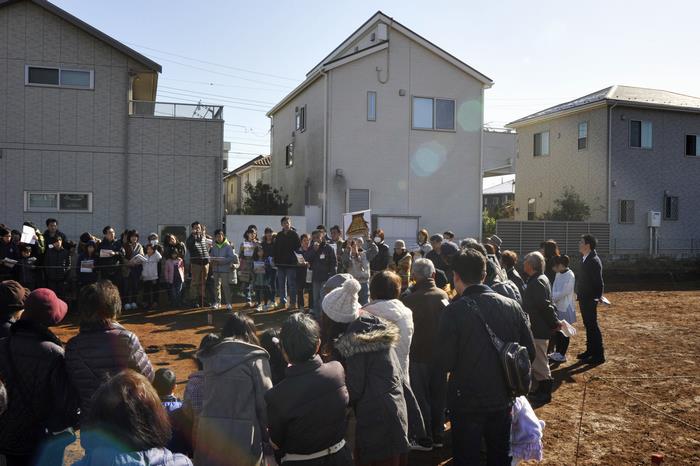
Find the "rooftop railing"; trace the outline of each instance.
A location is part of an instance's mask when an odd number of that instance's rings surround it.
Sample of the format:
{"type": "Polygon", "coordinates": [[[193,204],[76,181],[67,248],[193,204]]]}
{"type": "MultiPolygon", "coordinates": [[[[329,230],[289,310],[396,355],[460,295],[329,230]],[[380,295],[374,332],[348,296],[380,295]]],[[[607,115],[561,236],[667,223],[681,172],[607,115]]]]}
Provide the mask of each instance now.
{"type": "Polygon", "coordinates": [[[130,115],[159,117],[178,118],[201,119],[219,120],[223,118],[223,106],[216,105],[181,103],[145,101],[132,100],[129,103],[130,115]]]}

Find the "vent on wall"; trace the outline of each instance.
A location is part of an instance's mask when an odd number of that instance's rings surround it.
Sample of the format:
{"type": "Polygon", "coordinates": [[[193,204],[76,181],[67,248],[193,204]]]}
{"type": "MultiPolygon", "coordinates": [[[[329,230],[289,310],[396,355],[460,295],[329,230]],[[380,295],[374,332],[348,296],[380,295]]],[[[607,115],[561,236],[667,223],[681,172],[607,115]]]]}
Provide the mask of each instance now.
{"type": "Polygon", "coordinates": [[[372,32],[374,33],[371,33],[370,37],[370,41],[373,42],[376,40],[376,33],[372,32]]]}

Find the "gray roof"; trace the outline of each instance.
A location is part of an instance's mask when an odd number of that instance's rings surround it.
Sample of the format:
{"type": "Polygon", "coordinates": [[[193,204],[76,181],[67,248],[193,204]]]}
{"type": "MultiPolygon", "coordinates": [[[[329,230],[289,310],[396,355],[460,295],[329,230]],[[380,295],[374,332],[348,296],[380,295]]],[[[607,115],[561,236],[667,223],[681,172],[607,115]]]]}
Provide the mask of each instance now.
{"type": "MultiPolygon", "coordinates": [[[[51,12],[64,20],[85,31],[85,32],[115,48],[150,69],[160,73],[162,69],[161,65],[151,60],[143,55],[74,16],[55,5],[45,0],[28,0],[33,3],[51,12]]],[[[0,0],[0,8],[16,3],[23,0],[0,0]]]]}
{"type": "Polygon", "coordinates": [[[483,195],[508,194],[514,194],[514,184],[515,180],[509,180],[499,184],[483,189],[483,195]]]}
{"type": "Polygon", "coordinates": [[[614,85],[573,100],[543,110],[511,122],[507,126],[519,126],[527,122],[563,112],[598,103],[621,104],[657,108],[664,108],[688,111],[700,111],[700,98],[663,90],[620,85],[614,85]]]}

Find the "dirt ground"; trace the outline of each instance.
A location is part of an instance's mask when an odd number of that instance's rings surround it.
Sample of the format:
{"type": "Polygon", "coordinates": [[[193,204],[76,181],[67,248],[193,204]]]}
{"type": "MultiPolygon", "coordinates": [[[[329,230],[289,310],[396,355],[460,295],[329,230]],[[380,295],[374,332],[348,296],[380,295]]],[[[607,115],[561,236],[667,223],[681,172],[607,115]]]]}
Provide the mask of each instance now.
{"type": "MultiPolygon", "coordinates": [[[[556,390],[551,403],[535,411],[546,423],[544,434],[544,465],[650,465],[652,453],[662,453],[668,465],[700,465],[700,291],[652,291],[614,292],[606,295],[613,305],[599,309],[599,318],[605,342],[607,363],[594,368],[576,363],[575,356],[585,345],[584,329],[580,319],[575,325],[580,334],[572,339],[568,362],[553,368],[556,390]]],[[[218,311],[214,317],[214,326],[207,325],[207,311],[148,311],[132,313],[121,317],[121,323],[137,334],[156,368],[170,366],[178,376],[177,394],[182,395],[188,374],[194,370],[192,355],[202,336],[219,328],[226,318],[226,311],[218,311]]],[[[427,453],[411,453],[410,465],[427,465],[450,464],[450,448],[427,453]]],[[[287,313],[273,312],[253,316],[260,330],[278,325],[287,313]]],[[[67,323],[55,330],[64,343],[77,332],[75,316],[70,316],[67,323]]],[[[82,455],[78,445],[71,447],[66,458],[68,464],[82,455]]]]}

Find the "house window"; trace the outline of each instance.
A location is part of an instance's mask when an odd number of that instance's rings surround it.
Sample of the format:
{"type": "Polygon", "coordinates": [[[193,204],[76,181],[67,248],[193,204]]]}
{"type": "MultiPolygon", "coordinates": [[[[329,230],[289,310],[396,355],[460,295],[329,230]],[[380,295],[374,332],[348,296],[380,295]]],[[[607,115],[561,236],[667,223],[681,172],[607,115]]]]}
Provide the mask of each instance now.
{"type": "Polygon", "coordinates": [[[587,147],[588,122],[580,122],[578,126],[578,150],[586,149],[587,147]]]}
{"type": "Polygon", "coordinates": [[[304,131],[306,127],[305,122],[306,124],[306,105],[295,108],[295,129],[300,132],[304,131]]]}
{"type": "Polygon", "coordinates": [[[532,221],[536,220],[536,200],[533,198],[529,198],[528,201],[528,218],[527,216],[528,221],[532,221]]]}
{"type": "Polygon", "coordinates": [[[630,120],[630,146],[635,148],[652,149],[652,122],[648,121],[634,120],[630,120]]]}
{"type": "Polygon", "coordinates": [[[94,75],[92,70],[82,70],[28,66],[25,67],[25,85],[32,85],[50,86],[83,89],[94,89],[94,75]]]}
{"type": "Polygon", "coordinates": [[[291,167],[293,166],[294,148],[294,144],[290,144],[286,146],[286,167],[291,167]]]}
{"type": "Polygon", "coordinates": [[[697,135],[686,135],[686,143],[685,156],[700,156],[700,151],[697,142],[697,135]]]}
{"type": "Polygon", "coordinates": [[[620,200],[619,209],[619,223],[623,223],[632,224],[634,223],[634,200],[620,200]]]}
{"type": "Polygon", "coordinates": [[[535,133],[534,137],[533,156],[549,155],[549,131],[544,131],[546,132],[535,133]]]}
{"type": "Polygon", "coordinates": [[[347,195],[347,204],[348,212],[354,212],[366,210],[370,209],[370,189],[349,189],[347,195]]]}
{"type": "Polygon", "coordinates": [[[377,95],[375,91],[367,91],[367,121],[376,121],[376,107],[377,95]]]}
{"type": "Polygon", "coordinates": [[[448,131],[455,131],[455,100],[451,99],[428,98],[420,97],[413,97],[412,122],[413,129],[424,129],[448,131]]]}
{"type": "Polygon", "coordinates": [[[33,192],[25,191],[25,212],[92,212],[92,193],[58,192],[33,192]]]}
{"type": "Polygon", "coordinates": [[[676,196],[664,196],[664,220],[669,220],[674,221],[678,220],[679,214],[679,198],[676,196]]]}

